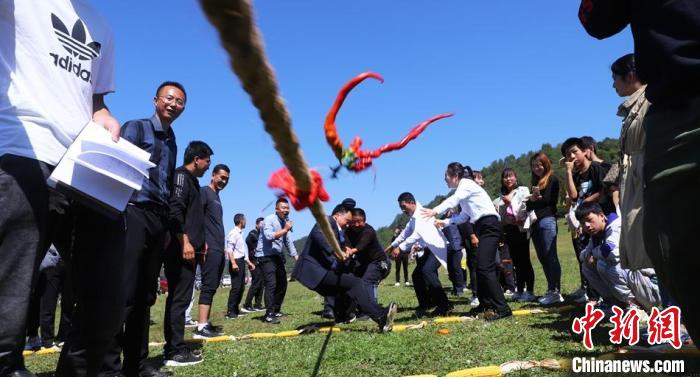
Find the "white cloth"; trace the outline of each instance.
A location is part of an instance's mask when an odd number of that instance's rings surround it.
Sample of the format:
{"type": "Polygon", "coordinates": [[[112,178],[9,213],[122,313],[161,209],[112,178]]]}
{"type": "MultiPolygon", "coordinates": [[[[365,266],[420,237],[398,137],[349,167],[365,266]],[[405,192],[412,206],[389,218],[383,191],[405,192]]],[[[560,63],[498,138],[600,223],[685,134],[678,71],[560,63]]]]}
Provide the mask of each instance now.
{"type": "Polygon", "coordinates": [[[54,166],[84,126],[92,119],[93,109],[92,94],[105,94],[114,91],[114,53],[111,29],[102,17],[84,0],[9,0],[0,2],[0,155],[11,154],[40,160],[54,166]]]}
{"type": "Polygon", "coordinates": [[[231,261],[236,259],[243,258],[247,261],[249,260],[248,253],[248,249],[247,245],[243,236],[242,229],[236,226],[227,234],[225,245],[225,251],[231,261]]]}
{"type": "Polygon", "coordinates": [[[422,207],[420,203],[416,203],[416,210],[403,230],[391,244],[392,247],[399,247],[400,250],[405,251],[409,250],[415,243],[422,248],[428,248],[438,260],[442,266],[446,268],[447,249],[446,250],[447,241],[442,232],[434,225],[435,217],[424,218],[421,213],[422,207]]]}
{"type": "Polygon", "coordinates": [[[438,215],[460,204],[461,212],[445,220],[447,225],[454,224],[460,224],[468,221],[474,223],[484,216],[494,215],[500,218],[487,192],[480,186],[470,179],[461,179],[454,193],[443,201],[442,203],[434,208],[438,215]]]}

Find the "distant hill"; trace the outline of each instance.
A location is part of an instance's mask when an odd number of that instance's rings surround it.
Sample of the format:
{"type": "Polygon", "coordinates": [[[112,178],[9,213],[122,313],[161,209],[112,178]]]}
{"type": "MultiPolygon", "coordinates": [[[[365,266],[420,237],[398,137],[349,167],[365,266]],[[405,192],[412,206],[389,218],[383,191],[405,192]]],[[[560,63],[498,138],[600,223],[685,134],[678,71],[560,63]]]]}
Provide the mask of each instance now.
{"type": "MultiPolygon", "coordinates": [[[[531,176],[529,164],[530,157],[539,151],[529,151],[516,158],[513,154],[492,162],[487,166],[480,169],[473,168],[482,172],[485,180],[485,189],[493,199],[500,194],[500,176],[504,168],[509,167],[515,170],[521,185],[531,186],[531,176]]],[[[560,181],[560,203],[562,203],[565,196],[564,182],[565,170],[557,163],[561,157],[561,144],[554,146],[550,144],[542,144],[540,150],[546,153],[552,162],[555,174],[560,181]]],[[[597,144],[599,157],[606,161],[615,161],[619,153],[619,139],[607,138],[597,144]]],[[[405,225],[408,219],[404,214],[397,214],[391,224],[376,229],[380,243],[385,246],[390,242],[393,231],[396,227],[405,225]]],[[[444,199],[445,195],[437,195],[426,207],[432,208],[444,199]]],[[[294,242],[297,249],[301,253],[307,237],[304,237],[294,242]]],[[[560,214],[564,209],[560,207],[560,214]]]]}

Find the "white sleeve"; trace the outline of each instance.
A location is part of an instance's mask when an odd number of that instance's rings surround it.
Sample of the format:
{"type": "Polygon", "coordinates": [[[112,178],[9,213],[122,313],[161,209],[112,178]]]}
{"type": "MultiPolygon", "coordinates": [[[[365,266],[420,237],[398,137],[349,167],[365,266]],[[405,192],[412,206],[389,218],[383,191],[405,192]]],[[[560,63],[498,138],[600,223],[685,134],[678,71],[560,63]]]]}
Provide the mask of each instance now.
{"type": "Polygon", "coordinates": [[[93,94],[105,94],[115,92],[115,71],[114,67],[115,63],[115,56],[114,47],[113,34],[110,30],[109,39],[101,44],[99,57],[94,60],[93,65],[93,74],[92,78],[93,86],[93,94]]]}
{"type": "Polygon", "coordinates": [[[466,184],[460,184],[452,195],[444,200],[444,201],[433,209],[437,214],[441,214],[449,209],[454,207],[458,205],[460,201],[467,198],[471,194],[466,184]]]}
{"type": "Polygon", "coordinates": [[[403,240],[398,246],[401,251],[406,251],[421,238],[420,234],[417,230],[417,226],[414,226],[413,232],[411,233],[409,237],[403,240]]]}
{"type": "Polygon", "coordinates": [[[225,253],[228,255],[230,259],[232,259],[233,253],[235,246],[235,236],[234,232],[229,232],[229,233],[226,238],[225,243],[225,253]]]}
{"type": "Polygon", "coordinates": [[[414,218],[411,218],[400,234],[395,238],[391,245],[392,247],[396,247],[404,241],[407,237],[407,236],[412,234],[414,230],[414,226],[415,220],[414,218]]]}

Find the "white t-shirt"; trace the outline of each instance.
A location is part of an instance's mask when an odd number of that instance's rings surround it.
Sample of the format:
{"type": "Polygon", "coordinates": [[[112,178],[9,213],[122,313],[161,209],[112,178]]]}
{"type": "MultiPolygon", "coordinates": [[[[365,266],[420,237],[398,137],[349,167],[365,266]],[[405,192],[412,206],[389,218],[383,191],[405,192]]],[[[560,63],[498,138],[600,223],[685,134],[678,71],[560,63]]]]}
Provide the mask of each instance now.
{"type": "Polygon", "coordinates": [[[92,117],[92,94],[105,94],[114,91],[114,52],[111,28],[85,0],[0,0],[0,155],[11,154],[37,159],[52,165],[56,164],[77,135],[92,117]]]}
{"type": "Polygon", "coordinates": [[[433,209],[439,214],[443,213],[449,209],[459,205],[461,206],[461,212],[445,220],[446,225],[463,223],[467,221],[474,223],[483,217],[493,215],[500,218],[491,200],[486,191],[472,180],[464,178],[460,180],[454,194],[447,198],[439,205],[433,209]]]}

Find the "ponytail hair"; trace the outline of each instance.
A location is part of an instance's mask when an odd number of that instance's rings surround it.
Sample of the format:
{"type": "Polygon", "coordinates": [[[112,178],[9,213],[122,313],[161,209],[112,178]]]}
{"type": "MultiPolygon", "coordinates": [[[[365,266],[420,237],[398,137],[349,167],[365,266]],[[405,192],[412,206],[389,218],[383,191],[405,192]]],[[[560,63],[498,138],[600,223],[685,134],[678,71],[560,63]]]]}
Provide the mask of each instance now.
{"type": "Polygon", "coordinates": [[[467,165],[465,166],[458,162],[453,162],[448,164],[447,168],[446,173],[449,177],[457,177],[460,179],[466,178],[473,179],[473,172],[471,168],[467,165]]]}

